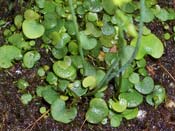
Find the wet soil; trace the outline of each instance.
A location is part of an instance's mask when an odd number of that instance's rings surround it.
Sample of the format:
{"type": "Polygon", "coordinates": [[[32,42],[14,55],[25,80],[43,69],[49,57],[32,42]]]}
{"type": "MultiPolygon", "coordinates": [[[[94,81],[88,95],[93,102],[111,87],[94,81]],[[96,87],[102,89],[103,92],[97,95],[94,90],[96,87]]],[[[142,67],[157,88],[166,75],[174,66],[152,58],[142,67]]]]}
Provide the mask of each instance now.
{"type": "MultiPolygon", "coordinates": [[[[0,131],[30,131],[28,130],[36,131],[78,131],[83,123],[86,111],[88,107],[88,98],[83,98],[80,102],[78,108],[78,115],[72,123],[68,124],[63,124],[56,122],[49,116],[43,118],[39,121],[31,128],[26,128],[31,124],[35,122],[41,115],[39,112],[39,107],[44,106],[48,108],[50,106],[42,100],[38,98],[34,98],[30,104],[25,106],[20,102],[20,97],[21,93],[17,91],[16,85],[16,81],[20,78],[24,78],[30,83],[29,92],[35,95],[35,87],[44,83],[36,74],[37,67],[44,64],[51,64],[48,54],[46,56],[44,50],[40,50],[41,55],[42,53],[42,58],[36,68],[31,70],[22,68],[21,63],[16,63],[11,69],[5,70],[0,70],[0,131]]],[[[145,117],[132,120],[128,121],[124,120],[119,128],[111,128],[109,124],[105,125],[94,125],[86,123],[82,126],[82,131],[175,131],[175,104],[173,108],[173,102],[175,102],[175,79],[174,81],[175,73],[175,42],[173,38],[167,41],[165,41],[162,39],[165,32],[173,33],[171,28],[175,25],[175,21],[171,21],[167,23],[170,27],[169,31],[164,29],[162,23],[155,21],[147,26],[164,42],[165,50],[163,57],[158,60],[147,57],[147,68],[149,73],[154,79],[156,83],[161,84],[165,87],[167,94],[166,101],[157,108],[156,109],[145,103],[140,106],[139,109],[146,112],[145,117]]],[[[14,9],[9,11],[4,7],[8,7],[8,2],[0,1],[0,5],[3,5],[4,8],[0,8],[0,18],[4,18],[8,19],[9,15],[12,16],[14,15],[14,9]],[[5,16],[4,12],[11,12],[6,15],[5,16]]],[[[0,30],[0,45],[4,43],[3,35],[2,34],[2,30],[0,30]]],[[[162,2],[161,0],[160,5],[169,6],[173,6],[168,2],[162,2]]],[[[109,88],[107,96],[111,95],[111,88],[109,88]]]]}

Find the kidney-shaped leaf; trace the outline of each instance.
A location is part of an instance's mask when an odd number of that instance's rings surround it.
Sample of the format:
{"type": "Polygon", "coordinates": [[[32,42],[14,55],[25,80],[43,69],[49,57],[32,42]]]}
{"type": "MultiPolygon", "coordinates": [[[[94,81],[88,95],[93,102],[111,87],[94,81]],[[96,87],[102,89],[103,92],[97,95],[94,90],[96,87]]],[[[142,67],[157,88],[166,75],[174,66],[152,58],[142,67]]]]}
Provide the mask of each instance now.
{"type": "Polygon", "coordinates": [[[1,47],[0,48],[0,67],[3,68],[8,68],[12,66],[12,60],[16,59],[20,59],[22,57],[20,49],[18,49],[18,48],[14,46],[5,45],[1,47]]]}
{"type": "Polygon", "coordinates": [[[66,108],[65,101],[61,100],[62,99],[58,99],[56,100],[55,100],[51,106],[51,112],[53,119],[59,122],[65,123],[69,123],[70,122],[76,117],[77,113],[77,109],[74,107],[73,107],[69,109],[66,108]]]}
{"type": "Polygon", "coordinates": [[[30,39],[35,39],[41,37],[44,33],[45,30],[43,25],[42,25],[36,21],[34,20],[25,20],[22,25],[23,32],[26,37],[30,39]]]}
{"type": "Polygon", "coordinates": [[[94,38],[90,38],[87,36],[82,32],[80,32],[80,41],[83,49],[87,50],[91,50],[91,49],[95,48],[95,47],[97,44],[97,40],[94,38]]]}
{"type": "Polygon", "coordinates": [[[122,111],[126,110],[127,106],[127,101],[126,100],[122,98],[123,99],[119,99],[121,100],[114,102],[113,100],[111,107],[112,105],[112,109],[117,112],[124,112],[122,111]]]}
{"type": "Polygon", "coordinates": [[[148,104],[157,106],[161,104],[164,100],[166,96],[165,90],[162,86],[158,85],[156,85],[152,94],[148,95],[147,94],[146,100],[148,104]]]}
{"type": "Polygon", "coordinates": [[[58,61],[54,63],[53,66],[54,73],[61,78],[62,78],[66,79],[71,80],[75,79],[76,75],[76,69],[72,66],[67,64],[66,62],[62,61],[58,61]]]}
{"type": "Polygon", "coordinates": [[[144,80],[135,85],[135,89],[139,92],[143,94],[148,94],[152,92],[154,87],[154,82],[152,78],[150,77],[146,77],[143,79],[144,80]]]}
{"type": "MultiPolygon", "coordinates": [[[[142,35],[141,44],[139,50],[136,57],[137,60],[141,59],[146,55],[148,54],[155,58],[160,58],[162,55],[164,51],[164,48],[162,42],[153,34],[149,34],[151,35],[143,36],[142,35]]],[[[132,46],[135,46],[137,39],[138,38],[136,38],[132,40],[131,43],[132,46]]]]}
{"type": "Polygon", "coordinates": [[[136,91],[135,90],[131,90],[133,91],[126,93],[122,93],[119,95],[119,99],[123,99],[127,100],[128,104],[127,107],[130,107],[128,108],[132,107],[131,108],[133,107],[136,107],[141,104],[143,100],[143,96],[136,91]]]}
{"type": "Polygon", "coordinates": [[[36,62],[40,59],[41,56],[40,55],[37,51],[30,51],[26,53],[25,54],[23,58],[23,62],[25,67],[30,68],[32,68],[36,62]]]}
{"type": "Polygon", "coordinates": [[[107,117],[108,113],[108,107],[106,103],[103,99],[99,98],[95,98],[91,100],[89,109],[88,110],[86,114],[86,118],[88,122],[95,124],[99,123],[100,122],[106,117],[107,117]]]}

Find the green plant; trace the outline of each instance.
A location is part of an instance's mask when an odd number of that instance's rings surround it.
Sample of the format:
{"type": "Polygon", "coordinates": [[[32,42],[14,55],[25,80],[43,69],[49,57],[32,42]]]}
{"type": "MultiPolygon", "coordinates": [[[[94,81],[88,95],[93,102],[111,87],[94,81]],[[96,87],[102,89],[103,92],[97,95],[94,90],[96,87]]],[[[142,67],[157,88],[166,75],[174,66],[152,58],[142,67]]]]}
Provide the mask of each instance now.
{"type": "MultiPolygon", "coordinates": [[[[165,89],[159,85],[155,85],[153,80],[148,74],[145,68],[146,64],[145,56],[149,55],[157,59],[161,57],[164,51],[163,45],[159,38],[150,31],[142,22],[148,23],[157,18],[162,21],[170,20],[175,18],[174,11],[162,9],[158,6],[156,0],[141,1],[123,0],[83,0],[85,1],[78,0],[74,1],[70,0],[66,1],[60,0],[35,0],[35,8],[28,9],[22,14],[17,15],[14,19],[14,24],[16,28],[7,29],[3,32],[9,45],[4,45],[0,47],[0,68],[10,68],[13,64],[14,60],[21,60],[25,68],[35,68],[41,57],[37,42],[38,39],[42,40],[41,48],[45,49],[47,53],[52,55],[51,61],[53,62],[51,67],[42,64],[37,71],[38,75],[46,81],[45,85],[41,86],[37,86],[36,91],[37,97],[41,97],[50,105],[52,118],[59,122],[66,123],[71,122],[76,116],[78,112],[78,102],[81,97],[88,97],[90,102],[85,118],[89,122],[94,124],[103,123],[109,117],[111,126],[115,127],[119,126],[123,118],[129,120],[137,117],[138,107],[146,97],[146,102],[151,105],[156,107],[164,101],[165,97],[165,89]],[[104,98],[108,84],[112,80],[114,88],[114,95],[108,100],[104,98]],[[125,36],[131,39],[131,42],[126,40],[125,36]],[[164,14],[168,15],[165,19],[164,14]]],[[[23,94],[21,98],[22,103],[27,104],[32,100],[32,94],[23,94]]],[[[24,89],[27,87],[25,81],[18,81],[18,89],[24,89]]],[[[47,112],[45,108],[40,108],[41,113],[47,112]]]]}

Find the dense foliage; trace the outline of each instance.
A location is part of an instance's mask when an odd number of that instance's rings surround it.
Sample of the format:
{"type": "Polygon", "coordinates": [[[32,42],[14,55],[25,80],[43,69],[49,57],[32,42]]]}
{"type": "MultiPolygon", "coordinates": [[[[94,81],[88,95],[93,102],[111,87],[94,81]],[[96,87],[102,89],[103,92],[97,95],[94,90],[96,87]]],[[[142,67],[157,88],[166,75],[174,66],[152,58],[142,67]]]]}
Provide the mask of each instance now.
{"type": "MultiPolygon", "coordinates": [[[[14,23],[9,28],[4,30],[4,36],[6,39],[6,43],[0,47],[0,68],[4,69],[12,67],[14,62],[20,61],[23,67],[30,69],[35,68],[41,57],[40,50],[37,50],[39,38],[42,42],[40,48],[45,49],[46,53],[51,54],[52,68],[45,64],[38,68],[37,75],[45,80],[45,85],[36,87],[36,94],[25,93],[21,95],[21,100],[23,104],[28,104],[32,99],[32,97],[42,97],[50,106],[50,113],[56,121],[64,123],[69,123],[75,118],[78,112],[78,102],[83,97],[88,97],[90,102],[85,118],[89,122],[94,124],[101,123],[105,124],[108,118],[112,127],[118,127],[123,118],[129,120],[137,117],[138,111],[138,107],[144,100],[149,104],[156,107],[164,101],[165,97],[165,90],[161,85],[157,85],[149,75],[146,69],[146,63],[145,56],[149,55],[155,59],[159,58],[163,55],[164,49],[163,44],[156,35],[153,34],[143,23],[148,23],[154,20],[165,21],[175,19],[175,12],[171,9],[164,9],[157,5],[157,0],[142,0],[138,1],[130,0],[59,0],[35,0],[35,3],[29,8],[25,9],[25,13],[16,15],[14,19],[14,23]],[[106,91],[111,80],[113,82],[114,90],[110,99],[105,99],[106,91]]],[[[28,89],[29,83],[23,79],[19,79],[17,83],[17,88],[23,92],[28,89]]],[[[0,20],[0,29],[5,23],[5,21],[0,20]]],[[[45,108],[41,107],[40,113],[46,112],[45,108]]],[[[165,39],[169,38],[168,34],[165,34],[165,39]]]]}

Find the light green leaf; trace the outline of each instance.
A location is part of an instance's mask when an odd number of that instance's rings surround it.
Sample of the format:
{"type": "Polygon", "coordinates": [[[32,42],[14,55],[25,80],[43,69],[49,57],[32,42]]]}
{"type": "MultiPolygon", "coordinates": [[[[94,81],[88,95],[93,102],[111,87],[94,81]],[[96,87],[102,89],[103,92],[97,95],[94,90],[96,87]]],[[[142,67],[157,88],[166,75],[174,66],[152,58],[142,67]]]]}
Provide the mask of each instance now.
{"type": "Polygon", "coordinates": [[[136,107],[142,103],[143,101],[143,96],[141,94],[134,90],[131,91],[127,93],[122,93],[119,95],[119,99],[123,99],[127,100],[128,104],[127,107],[132,108],[132,107],[136,107]]]}
{"type": "Polygon", "coordinates": [[[24,66],[28,68],[32,68],[35,64],[40,58],[41,57],[40,54],[36,51],[30,51],[26,53],[25,53],[23,58],[23,62],[24,66]]]}
{"type": "Polygon", "coordinates": [[[12,66],[12,61],[16,59],[16,60],[21,59],[22,55],[20,49],[16,48],[18,47],[8,45],[4,45],[0,47],[0,67],[3,68],[8,68],[12,66]]]}
{"type": "Polygon", "coordinates": [[[65,123],[69,123],[73,120],[74,120],[77,114],[77,109],[74,107],[73,107],[69,109],[66,108],[65,101],[61,100],[62,99],[59,99],[55,100],[51,106],[51,114],[54,120],[58,121],[59,122],[65,123]]]}
{"type": "Polygon", "coordinates": [[[127,119],[128,120],[130,120],[136,118],[138,114],[138,108],[133,108],[135,109],[128,109],[126,110],[122,113],[123,117],[127,119]]]}
{"type": "MultiPolygon", "coordinates": [[[[136,59],[139,60],[143,58],[144,56],[148,54],[155,58],[160,58],[163,54],[164,50],[163,43],[153,34],[149,34],[151,35],[143,36],[142,35],[141,44],[139,50],[137,54],[136,59]]],[[[137,39],[138,38],[136,38],[132,40],[131,43],[132,46],[135,46],[137,39]]]]}
{"type": "Polygon", "coordinates": [[[41,37],[44,33],[45,30],[43,25],[42,25],[36,21],[34,20],[25,20],[22,25],[23,32],[26,37],[30,39],[35,39],[41,37]]]}
{"type": "Polygon", "coordinates": [[[135,84],[135,89],[139,92],[143,94],[148,94],[152,92],[154,88],[154,82],[152,78],[150,77],[146,77],[142,80],[144,81],[142,81],[137,84],[135,84]]]}
{"type": "Polygon", "coordinates": [[[54,73],[61,78],[62,78],[66,79],[71,80],[75,79],[76,75],[76,69],[72,66],[68,64],[64,61],[58,61],[54,63],[53,66],[54,73]]]}
{"type": "Polygon", "coordinates": [[[87,50],[91,50],[91,49],[95,48],[95,47],[97,44],[97,40],[95,38],[91,38],[87,36],[82,32],[80,32],[80,41],[83,49],[87,50]]]}
{"type": "Polygon", "coordinates": [[[91,123],[96,124],[100,122],[106,117],[107,117],[108,113],[108,107],[106,103],[103,99],[99,98],[95,98],[90,101],[90,106],[86,114],[86,120],[91,123]]]}

